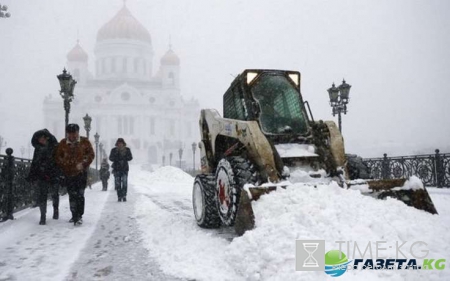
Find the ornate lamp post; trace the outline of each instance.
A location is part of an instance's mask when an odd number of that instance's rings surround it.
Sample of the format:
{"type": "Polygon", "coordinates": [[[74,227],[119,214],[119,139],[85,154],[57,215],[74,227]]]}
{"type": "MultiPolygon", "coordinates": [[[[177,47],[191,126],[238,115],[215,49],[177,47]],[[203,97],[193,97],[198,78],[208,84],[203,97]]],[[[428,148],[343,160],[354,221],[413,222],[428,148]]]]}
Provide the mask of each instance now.
{"type": "Polygon", "coordinates": [[[169,165],[171,166],[172,159],[173,155],[171,151],[169,154],[169,165]]]}
{"type": "MultiPolygon", "coordinates": [[[[61,87],[60,94],[64,101],[65,119],[65,127],[68,125],[69,116],[70,110],[70,101],[71,103],[74,97],[73,93],[75,85],[77,82],[76,81],[72,79],[72,77],[64,68],[63,73],[57,76],[58,79],[61,87]]],[[[64,129],[63,133],[64,131],[65,133],[65,128],[64,129]]]]}
{"type": "Polygon", "coordinates": [[[7,143],[1,135],[0,138],[0,154],[1,152],[1,148],[7,145],[7,143]]]}
{"type": "Polygon", "coordinates": [[[346,114],[347,112],[347,105],[349,101],[349,93],[351,86],[344,81],[343,79],[343,83],[337,88],[333,82],[332,87],[327,90],[329,94],[330,101],[330,105],[332,108],[332,112],[333,116],[338,115],[338,119],[339,129],[342,134],[342,128],[341,113],[346,114]]]}
{"type": "Polygon", "coordinates": [[[91,125],[92,119],[87,113],[85,117],[83,117],[84,123],[85,124],[84,127],[86,131],[86,135],[89,140],[89,133],[91,129],[91,125]]]}
{"type": "Polygon", "coordinates": [[[178,151],[179,155],[179,166],[181,170],[181,162],[183,151],[183,150],[181,147],[178,151]]]}
{"type": "Polygon", "coordinates": [[[0,3],[0,18],[8,18],[10,17],[10,13],[8,12],[6,12],[8,8],[6,5],[1,5],[0,3]]]}
{"type": "Polygon", "coordinates": [[[193,160],[193,170],[195,173],[195,158],[196,144],[194,141],[192,144],[193,160]]]}
{"type": "Polygon", "coordinates": [[[20,149],[22,158],[24,157],[25,149],[24,145],[23,147],[22,145],[20,149]]]}
{"type": "Polygon", "coordinates": [[[101,157],[101,159],[102,161],[104,157],[105,157],[103,153],[103,143],[100,143],[99,145],[101,157]]]}
{"type": "Polygon", "coordinates": [[[98,170],[98,156],[97,158],[98,153],[98,149],[99,139],[100,135],[96,132],[95,136],[94,134],[96,149],[96,158],[95,156],[96,162],[96,170],[98,170]]]}

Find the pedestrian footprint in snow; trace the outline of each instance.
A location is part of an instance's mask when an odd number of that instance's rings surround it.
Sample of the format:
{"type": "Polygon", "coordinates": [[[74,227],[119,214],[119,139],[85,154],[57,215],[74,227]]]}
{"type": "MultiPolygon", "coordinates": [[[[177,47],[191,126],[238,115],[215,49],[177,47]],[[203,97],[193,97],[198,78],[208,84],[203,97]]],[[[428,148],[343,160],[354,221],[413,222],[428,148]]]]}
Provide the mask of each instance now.
{"type": "Polygon", "coordinates": [[[131,151],[127,146],[126,148],[126,143],[123,138],[119,138],[116,142],[115,147],[111,150],[109,160],[113,162],[112,166],[113,170],[113,174],[115,178],[115,187],[117,191],[118,201],[121,202],[121,201],[126,202],[127,190],[128,173],[129,169],[128,161],[130,161],[133,159],[131,151]]]}
{"type": "Polygon", "coordinates": [[[53,203],[53,219],[59,219],[59,185],[61,174],[59,169],[55,161],[55,154],[58,143],[55,137],[45,128],[34,133],[31,140],[31,144],[35,148],[29,174],[26,178],[27,181],[36,183],[37,193],[37,204],[40,210],[40,218],[39,225],[46,225],[46,216],[48,195],[50,192],[53,203]]]}
{"type": "Polygon", "coordinates": [[[87,183],[88,169],[94,158],[94,152],[90,141],[85,137],[81,137],[79,134],[79,126],[76,124],[68,124],[66,128],[67,138],[62,139],[57,147],[56,156],[56,162],[63,172],[66,178],[65,182],[69,196],[70,209],[72,213],[72,217],[69,222],[74,222],[75,226],[82,224],[82,217],[84,213],[85,205],[85,199],[84,194],[87,183]]]}

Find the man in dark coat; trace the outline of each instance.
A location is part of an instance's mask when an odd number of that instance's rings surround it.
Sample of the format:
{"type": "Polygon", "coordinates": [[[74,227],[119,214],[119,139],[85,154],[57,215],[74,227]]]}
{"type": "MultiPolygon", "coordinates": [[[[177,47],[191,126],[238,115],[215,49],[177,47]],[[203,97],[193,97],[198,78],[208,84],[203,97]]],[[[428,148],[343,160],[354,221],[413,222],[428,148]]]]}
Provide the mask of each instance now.
{"type": "Polygon", "coordinates": [[[128,161],[130,161],[133,159],[131,151],[127,146],[123,138],[119,138],[116,142],[116,147],[111,150],[109,160],[113,162],[112,166],[115,179],[115,187],[117,191],[118,199],[119,203],[120,201],[126,202],[127,190],[128,173],[129,169],[128,161]]]}
{"type": "Polygon", "coordinates": [[[91,143],[87,138],[79,135],[79,126],[76,124],[68,124],[66,127],[67,138],[62,139],[57,147],[55,159],[57,164],[61,169],[65,177],[65,182],[69,196],[70,209],[72,213],[72,219],[68,222],[72,222],[76,225],[81,225],[85,206],[85,199],[84,195],[87,182],[87,171],[95,156],[91,143]]]}
{"type": "Polygon", "coordinates": [[[50,192],[53,203],[53,219],[59,219],[59,183],[60,173],[55,161],[55,153],[58,143],[55,137],[45,128],[34,133],[31,140],[31,144],[35,148],[29,174],[27,179],[32,182],[37,182],[37,203],[40,209],[40,213],[41,215],[39,223],[41,225],[46,225],[46,215],[48,194],[50,192]]]}
{"type": "Polygon", "coordinates": [[[109,170],[110,166],[108,163],[106,158],[105,157],[102,161],[100,171],[100,180],[101,178],[103,188],[102,191],[107,191],[108,179],[110,178],[110,174],[109,170]]]}

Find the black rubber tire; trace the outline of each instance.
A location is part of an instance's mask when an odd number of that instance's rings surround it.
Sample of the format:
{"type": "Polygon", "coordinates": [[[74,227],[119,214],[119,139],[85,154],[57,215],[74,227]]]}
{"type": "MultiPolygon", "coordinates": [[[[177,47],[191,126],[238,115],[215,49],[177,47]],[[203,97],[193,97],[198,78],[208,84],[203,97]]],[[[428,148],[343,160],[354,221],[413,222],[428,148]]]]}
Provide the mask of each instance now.
{"type": "Polygon", "coordinates": [[[221,223],[217,208],[217,203],[215,185],[215,179],[214,175],[202,174],[197,175],[194,181],[192,198],[194,214],[197,223],[200,227],[205,228],[216,228],[220,227],[221,223]]]}
{"type": "Polygon", "coordinates": [[[241,192],[244,185],[248,183],[254,185],[257,181],[257,177],[252,164],[244,158],[239,156],[234,156],[232,157],[228,157],[220,160],[216,170],[216,174],[215,178],[216,182],[215,189],[216,187],[217,208],[219,216],[223,224],[229,226],[233,226],[235,221],[238,209],[241,192]],[[228,193],[228,197],[230,201],[226,210],[221,209],[220,189],[218,176],[222,170],[227,175],[230,186],[228,193]]]}
{"type": "Polygon", "coordinates": [[[348,154],[346,155],[347,159],[347,168],[349,175],[350,180],[361,179],[370,179],[370,170],[368,166],[364,163],[362,157],[352,154],[348,154]]]}

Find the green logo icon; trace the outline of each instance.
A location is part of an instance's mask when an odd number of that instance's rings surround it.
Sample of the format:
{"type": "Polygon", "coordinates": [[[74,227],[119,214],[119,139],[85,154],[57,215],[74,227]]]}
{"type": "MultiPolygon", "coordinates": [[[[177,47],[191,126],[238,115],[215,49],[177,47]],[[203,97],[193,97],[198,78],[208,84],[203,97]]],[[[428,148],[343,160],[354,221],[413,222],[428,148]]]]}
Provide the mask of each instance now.
{"type": "Polygon", "coordinates": [[[338,250],[330,250],[332,251],[328,251],[325,255],[325,273],[331,276],[336,277],[340,276],[346,272],[348,263],[350,263],[350,262],[344,253],[338,250]]]}

